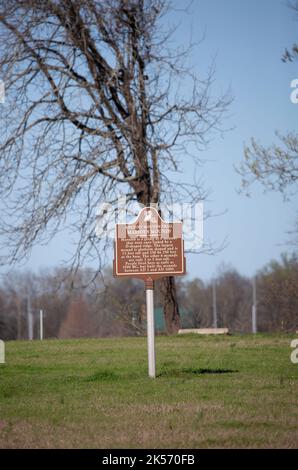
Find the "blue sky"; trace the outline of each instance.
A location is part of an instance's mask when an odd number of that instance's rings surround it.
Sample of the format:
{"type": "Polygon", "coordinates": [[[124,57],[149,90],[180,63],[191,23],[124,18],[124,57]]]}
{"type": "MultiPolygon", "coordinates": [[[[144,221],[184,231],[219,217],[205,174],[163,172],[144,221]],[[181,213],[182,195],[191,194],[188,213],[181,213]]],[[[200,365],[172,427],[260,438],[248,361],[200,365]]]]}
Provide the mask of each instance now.
{"type": "Polygon", "coordinates": [[[181,37],[186,37],[189,32],[191,22],[193,38],[198,39],[205,33],[205,40],[193,55],[197,72],[201,69],[210,56],[216,56],[216,88],[223,91],[227,86],[231,86],[234,101],[230,109],[230,118],[224,124],[235,129],[212,142],[204,156],[208,161],[203,170],[206,186],[213,188],[205,207],[211,208],[214,213],[225,213],[206,222],[204,229],[205,237],[220,241],[226,237],[228,245],[223,251],[213,256],[195,255],[188,258],[188,273],[207,279],[215,275],[219,266],[224,263],[232,265],[244,274],[250,276],[273,258],[278,258],[281,253],[289,248],[283,244],[288,238],[286,233],[291,227],[298,205],[297,196],[289,202],[284,202],[280,194],[264,192],[260,185],[254,185],[251,189],[251,198],[236,193],[240,186],[240,179],[233,167],[243,158],[243,144],[253,136],[265,145],[275,141],[274,131],[279,130],[283,133],[297,128],[298,118],[298,105],[294,105],[290,100],[290,83],[294,78],[298,78],[298,63],[285,64],[280,60],[286,46],[290,47],[298,38],[298,22],[295,22],[293,12],[281,0],[195,0],[191,7],[192,13],[188,25],[186,20],[181,29],[181,37]]]}
{"type": "MultiPolygon", "coordinates": [[[[187,264],[189,276],[207,280],[216,274],[218,267],[224,263],[233,266],[245,275],[250,276],[273,258],[277,258],[288,248],[283,244],[287,239],[286,231],[290,230],[295,216],[298,200],[297,196],[284,203],[282,196],[276,193],[265,193],[259,185],[253,185],[250,198],[237,194],[241,180],[233,168],[243,158],[243,145],[253,136],[265,145],[274,142],[274,130],[285,132],[297,129],[298,107],[290,102],[290,82],[298,76],[298,62],[286,65],[280,60],[286,46],[290,47],[298,38],[298,22],[294,22],[294,15],[285,2],[278,0],[194,0],[190,8],[191,14],[174,13],[180,23],[176,36],[177,43],[183,43],[189,36],[191,30],[194,41],[205,35],[205,40],[192,52],[191,62],[196,73],[205,72],[212,57],[216,57],[216,81],[214,85],[215,92],[223,92],[230,86],[234,98],[224,127],[233,129],[222,136],[218,136],[201,155],[207,162],[202,170],[206,186],[212,190],[206,203],[206,208],[223,214],[206,221],[204,229],[205,237],[219,243],[226,238],[228,247],[214,255],[188,255],[187,264]]],[[[60,264],[72,252],[68,236],[60,233],[56,240],[49,245],[34,248],[26,266],[33,269],[60,264]]],[[[184,177],[191,179],[192,167],[187,167],[184,177]]],[[[178,9],[187,3],[181,0],[174,0],[178,9]]]]}

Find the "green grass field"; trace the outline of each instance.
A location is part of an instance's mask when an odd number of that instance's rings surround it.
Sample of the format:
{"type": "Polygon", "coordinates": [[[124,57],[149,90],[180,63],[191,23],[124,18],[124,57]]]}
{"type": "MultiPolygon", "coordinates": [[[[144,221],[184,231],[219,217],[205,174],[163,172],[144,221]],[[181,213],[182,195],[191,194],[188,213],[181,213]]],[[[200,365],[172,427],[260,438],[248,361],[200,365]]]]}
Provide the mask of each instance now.
{"type": "Polygon", "coordinates": [[[158,377],[154,380],[147,378],[146,338],[63,340],[6,343],[6,365],[0,365],[0,448],[7,448],[139,448],[237,448],[292,448],[297,446],[298,438],[297,380],[298,365],[290,363],[290,341],[294,336],[278,335],[208,337],[190,336],[157,337],[156,344],[158,377]]]}

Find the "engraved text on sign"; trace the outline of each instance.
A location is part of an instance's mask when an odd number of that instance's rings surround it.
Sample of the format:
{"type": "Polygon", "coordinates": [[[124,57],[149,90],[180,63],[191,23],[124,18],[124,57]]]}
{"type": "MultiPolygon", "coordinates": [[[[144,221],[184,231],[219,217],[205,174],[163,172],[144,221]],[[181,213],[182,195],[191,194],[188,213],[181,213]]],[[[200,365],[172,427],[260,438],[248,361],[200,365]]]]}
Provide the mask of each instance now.
{"type": "Polygon", "coordinates": [[[167,223],[162,220],[156,210],[152,208],[145,208],[140,213],[135,223],[131,224],[117,224],[116,229],[115,274],[117,276],[141,277],[150,276],[156,278],[168,275],[184,274],[185,270],[185,262],[183,250],[182,227],[182,223],[178,222],[172,223],[167,223]]]}

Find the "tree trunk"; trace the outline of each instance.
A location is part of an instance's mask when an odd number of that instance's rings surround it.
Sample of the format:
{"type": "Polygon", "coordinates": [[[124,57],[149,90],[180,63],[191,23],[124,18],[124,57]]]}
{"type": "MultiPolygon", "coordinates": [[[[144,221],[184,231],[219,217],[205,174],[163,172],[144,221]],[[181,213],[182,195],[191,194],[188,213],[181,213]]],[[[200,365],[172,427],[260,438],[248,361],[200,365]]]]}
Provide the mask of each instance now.
{"type": "Polygon", "coordinates": [[[180,319],[179,308],[177,300],[177,295],[176,290],[175,279],[172,275],[171,277],[162,278],[160,281],[160,291],[162,300],[164,316],[166,328],[166,332],[169,334],[176,334],[180,327],[180,319]]]}
{"type": "MultiPolygon", "coordinates": [[[[180,327],[180,316],[176,290],[175,279],[174,276],[163,278],[160,281],[160,291],[163,308],[166,330],[167,334],[176,334],[180,327]]],[[[155,169],[153,180],[153,187],[151,184],[150,173],[148,167],[148,162],[145,156],[140,156],[138,160],[143,161],[143,167],[147,170],[141,181],[132,185],[138,200],[140,202],[145,206],[150,207],[150,203],[158,204],[159,202],[160,191],[159,184],[159,174],[157,164],[156,155],[154,155],[153,162],[155,169]]],[[[159,209],[160,217],[162,215],[159,209]]]]}

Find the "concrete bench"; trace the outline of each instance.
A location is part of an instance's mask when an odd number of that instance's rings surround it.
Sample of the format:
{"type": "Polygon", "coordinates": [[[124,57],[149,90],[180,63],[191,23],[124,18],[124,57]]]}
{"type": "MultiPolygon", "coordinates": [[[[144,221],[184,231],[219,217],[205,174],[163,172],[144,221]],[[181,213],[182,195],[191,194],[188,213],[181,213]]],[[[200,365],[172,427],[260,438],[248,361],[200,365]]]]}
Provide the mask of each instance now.
{"type": "Polygon", "coordinates": [[[199,328],[197,329],[179,329],[178,334],[196,334],[207,335],[211,335],[228,334],[229,332],[228,328],[199,328]]]}

